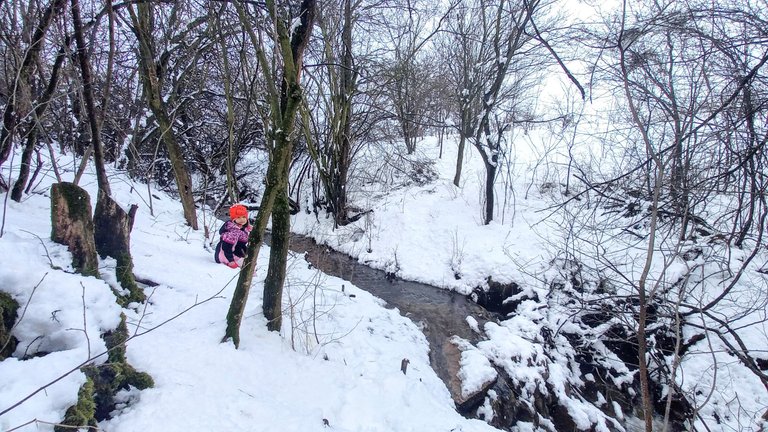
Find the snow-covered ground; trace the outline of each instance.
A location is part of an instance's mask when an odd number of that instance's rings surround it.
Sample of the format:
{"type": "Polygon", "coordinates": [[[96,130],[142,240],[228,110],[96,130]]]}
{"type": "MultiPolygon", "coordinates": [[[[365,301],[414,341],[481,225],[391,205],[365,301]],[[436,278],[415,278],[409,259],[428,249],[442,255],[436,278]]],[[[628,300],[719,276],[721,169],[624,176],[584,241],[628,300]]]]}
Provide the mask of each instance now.
{"type": "MultiPolygon", "coordinates": [[[[282,334],[268,332],[261,311],[262,283],[266,273],[268,249],[262,249],[242,328],[240,350],[221,342],[225,327],[225,316],[238,273],[215,262],[202,230],[193,232],[184,226],[180,203],[154,189],[151,213],[146,185],[135,183],[122,173],[112,172],[113,197],[124,207],[140,205],[131,239],[136,276],[160,284],[146,289],[148,303],[124,309],[131,338],[126,354],[131,365],[155,378],[155,388],[123,393],[124,405],[99,427],[106,431],[495,431],[481,420],[466,419],[456,412],[447,389],[429,366],[427,342],[418,327],[376,298],[339,279],[310,270],[301,257],[290,257],[282,334]],[[411,361],[406,375],[399,370],[404,357],[411,361]]],[[[562,221],[548,211],[551,190],[536,183],[527,191],[534,163],[520,158],[513,189],[496,199],[507,204],[502,221],[483,226],[481,216],[482,167],[478,156],[469,149],[461,188],[452,185],[456,143],[446,140],[444,157],[438,160],[435,140],[420,142],[418,159],[433,160],[437,179],[424,185],[402,183],[393,190],[372,187],[353,191],[354,204],[374,211],[353,224],[333,231],[330,219],[302,212],[293,218],[293,228],[373,266],[395,272],[398,276],[466,293],[483,284],[488,276],[501,283],[514,281],[546,298],[549,288],[543,275],[557,252],[552,244],[560,234],[562,221]]],[[[20,204],[2,195],[4,231],[0,241],[0,288],[20,302],[23,314],[13,332],[19,341],[15,357],[51,353],[25,360],[10,358],[0,363],[0,430],[52,430],[51,424],[61,420],[67,407],[74,403],[85,376],[75,368],[106,349],[98,335],[117,326],[121,310],[108,284],[114,282],[114,261],[101,262],[103,280],[73,275],[66,247],[51,242],[49,185],[54,181],[50,172],[20,204]]],[[[490,339],[475,347],[465,346],[462,375],[470,388],[491,375],[488,359],[505,368],[514,381],[534,386],[545,381],[569,403],[567,409],[580,427],[605,429],[603,415],[591,404],[566,397],[564,383],[578,381],[565,346],[562,359],[544,360],[538,338],[543,325],[568,321],[556,308],[544,312],[532,301],[521,305],[517,316],[484,329],[490,339]]],[[[728,373],[730,383],[717,382],[717,386],[750,390],[738,396],[745,413],[765,412],[768,401],[755,376],[728,373]]],[[[739,414],[723,420],[723,430],[760,430],[757,416],[739,414]]],[[[695,378],[711,377],[712,360],[699,357],[695,378]]],[[[82,183],[95,201],[96,184],[91,174],[82,183]]],[[[717,392],[712,403],[733,407],[717,392]]],[[[215,230],[218,222],[208,213],[204,221],[215,230]]]]}
{"type": "MultiPolygon", "coordinates": [[[[151,215],[146,186],[134,183],[121,173],[110,176],[115,200],[124,206],[140,205],[131,239],[136,276],[160,284],[147,289],[148,303],[125,309],[130,335],[139,334],[128,342],[127,359],[136,369],[149,373],[155,380],[155,388],[124,393],[125,408],[99,426],[106,431],[328,431],[421,431],[438,430],[485,431],[496,430],[481,421],[464,418],[455,411],[448,390],[429,365],[427,340],[414,323],[382,305],[382,301],[344,281],[310,270],[301,257],[291,256],[285,301],[287,308],[282,335],[268,331],[261,310],[262,284],[266,271],[269,248],[262,250],[241,333],[240,350],[221,342],[225,327],[225,317],[238,272],[214,262],[201,232],[185,228],[179,203],[155,190],[151,215]],[[403,358],[410,361],[406,374],[400,371],[403,358]]],[[[118,326],[120,309],[107,281],[73,274],[67,247],[51,242],[49,186],[53,181],[51,172],[21,204],[4,198],[4,231],[0,243],[0,289],[11,294],[20,304],[22,315],[12,333],[19,339],[16,356],[51,353],[26,360],[10,358],[0,362],[0,411],[0,426],[0,430],[52,430],[51,424],[62,420],[66,409],[76,401],[78,388],[86,379],[75,367],[106,350],[99,335],[118,326]]],[[[114,283],[114,260],[100,262],[103,279],[114,283]]],[[[81,184],[95,198],[96,186],[93,176],[87,175],[81,184]]]]}

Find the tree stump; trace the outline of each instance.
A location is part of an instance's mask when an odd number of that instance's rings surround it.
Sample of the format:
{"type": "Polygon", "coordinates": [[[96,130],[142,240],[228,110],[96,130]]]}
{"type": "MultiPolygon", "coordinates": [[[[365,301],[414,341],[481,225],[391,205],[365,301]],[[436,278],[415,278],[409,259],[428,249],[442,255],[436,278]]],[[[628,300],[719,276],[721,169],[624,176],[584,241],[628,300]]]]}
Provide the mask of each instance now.
{"type": "Polygon", "coordinates": [[[87,276],[98,276],[98,261],[94,239],[94,227],[91,215],[90,197],[85,190],[72,183],[63,182],[54,184],[51,189],[51,213],[52,229],[51,238],[54,242],[66,245],[72,254],[72,266],[80,273],[87,276]]]}
{"type": "Polygon", "coordinates": [[[137,284],[133,272],[133,264],[130,249],[130,234],[133,223],[134,208],[130,213],[126,213],[112,198],[100,192],[94,215],[95,243],[97,252],[102,257],[110,256],[116,260],[116,277],[122,288],[127,291],[127,294],[118,295],[118,301],[123,305],[133,302],[143,302],[146,298],[144,292],[137,284]]]}

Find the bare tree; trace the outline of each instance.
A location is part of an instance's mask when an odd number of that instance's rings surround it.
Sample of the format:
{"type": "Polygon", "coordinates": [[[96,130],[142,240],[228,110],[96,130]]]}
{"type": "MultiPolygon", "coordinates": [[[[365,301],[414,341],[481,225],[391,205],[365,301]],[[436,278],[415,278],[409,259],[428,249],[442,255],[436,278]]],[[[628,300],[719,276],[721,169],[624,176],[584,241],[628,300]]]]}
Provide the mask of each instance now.
{"type": "Polygon", "coordinates": [[[74,36],[77,47],[77,56],[81,71],[83,82],[83,93],[91,134],[95,168],[97,173],[98,195],[94,216],[94,237],[97,251],[104,256],[109,255],[117,260],[116,276],[119,283],[129,294],[123,300],[125,304],[136,301],[144,301],[145,296],[142,290],[138,287],[133,274],[133,264],[130,248],[130,233],[133,223],[133,213],[129,214],[122,209],[111,197],[111,190],[106,173],[101,139],[100,122],[94,98],[93,77],[81,21],[79,0],[71,0],[72,16],[74,27],[74,36]]]}
{"type": "Polygon", "coordinates": [[[167,150],[175,177],[179,195],[183,206],[185,220],[192,229],[198,229],[198,224],[192,182],[186,166],[185,158],[172,122],[173,117],[169,114],[163,94],[163,76],[157,72],[162,70],[162,66],[155,48],[153,5],[149,3],[139,3],[134,11],[133,5],[128,7],[133,30],[139,43],[138,47],[139,55],[140,74],[145,94],[150,107],[160,128],[160,137],[167,150]]]}
{"type": "Polygon", "coordinates": [[[415,0],[406,0],[393,4],[391,10],[383,12],[388,14],[387,25],[381,29],[383,42],[390,52],[382,58],[378,68],[379,78],[383,80],[382,86],[384,94],[391,105],[392,114],[404,142],[407,153],[411,154],[415,151],[417,139],[423,135],[428,123],[431,109],[430,102],[433,95],[431,83],[433,77],[434,67],[427,54],[431,41],[442,28],[448,16],[456,6],[457,2],[450,2],[443,12],[440,4],[415,0]]]}
{"type": "Polygon", "coordinates": [[[355,25],[357,13],[356,9],[360,4],[351,0],[345,0],[338,9],[329,5],[319,9],[317,20],[321,34],[322,50],[320,56],[324,67],[322,73],[314,73],[312,81],[317,87],[312,96],[315,101],[312,106],[317,111],[313,117],[309,111],[309,107],[303,111],[302,117],[305,129],[310,133],[307,142],[308,150],[316,168],[329,211],[333,214],[336,226],[348,224],[347,184],[352,158],[354,139],[352,128],[354,105],[353,99],[359,94],[357,81],[359,76],[353,52],[353,29],[355,25]]]}
{"type": "MultiPolygon", "coordinates": [[[[754,349],[742,342],[745,335],[759,333],[761,324],[745,320],[768,303],[764,280],[752,279],[751,303],[738,302],[744,278],[760,266],[753,262],[764,241],[766,175],[753,170],[764,165],[763,147],[767,129],[752,122],[757,107],[751,102],[754,91],[765,91],[763,67],[768,59],[760,27],[765,20],[746,3],[731,3],[727,6],[698,3],[624,2],[616,15],[604,17],[607,31],[591,41],[591,46],[603,46],[594,63],[594,75],[604,79],[627,112],[616,112],[617,133],[609,145],[623,145],[626,158],[619,174],[600,182],[587,181],[588,191],[597,191],[600,210],[616,215],[625,247],[620,255],[607,249],[600,236],[610,236],[609,222],[590,228],[594,235],[592,255],[581,253],[583,261],[596,258],[620,290],[609,297],[621,297],[630,304],[629,313],[619,314],[634,342],[646,431],[652,431],[654,415],[663,413],[666,424],[672,415],[699,415],[698,422],[717,421],[700,415],[702,406],[710,402],[710,395],[679,385],[687,370],[686,350],[700,342],[710,344],[704,348],[715,359],[719,348],[728,350],[766,386],[766,374],[756,368],[754,349]],[[741,257],[738,263],[730,262],[734,254],[741,257]],[[708,210],[717,202],[718,212],[708,210]],[[697,335],[686,340],[684,333],[697,335]]],[[[580,232],[572,237],[587,237],[580,232]]]]}
{"type": "Polygon", "coordinates": [[[13,139],[20,115],[26,115],[26,113],[19,113],[17,109],[29,85],[29,81],[39,60],[39,55],[43,47],[46,34],[52,22],[63,10],[65,0],[52,0],[41,16],[30,41],[24,52],[23,58],[10,84],[8,99],[5,105],[2,130],[0,132],[0,167],[8,159],[13,147],[13,139]]]}
{"type": "Polygon", "coordinates": [[[290,206],[288,194],[289,169],[293,147],[296,115],[302,102],[301,74],[304,52],[309,41],[314,23],[316,4],[314,0],[303,0],[295,17],[290,14],[287,7],[272,0],[267,0],[266,7],[279,64],[271,64],[261,40],[251,24],[251,18],[243,5],[236,4],[242,23],[250,37],[265,77],[269,107],[269,122],[271,145],[271,157],[266,180],[266,186],[255,223],[250,235],[247,252],[227,316],[227,327],[224,340],[231,339],[237,348],[240,342],[239,329],[253,277],[254,270],[268,220],[271,215],[273,221],[272,240],[268,272],[264,287],[263,312],[268,321],[268,329],[279,332],[282,322],[282,291],[285,278],[290,227],[290,206]],[[276,82],[270,72],[278,68],[282,71],[280,81],[276,82]],[[298,25],[290,27],[292,18],[298,19],[298,25]]]}
{"type": "Polygon", "coordinates": [[[448,23],[448,38],[444,45],[444,49],[449,57],[449,67],[457,90],[458,110],[459,154],[454,182],[458,186],[463,162],[464,143],[468,140],[480,154],[486,169],[484,223],[490,223],[494,216],[494,186],[506,132],[516,114],[515,103],[521,101],[526,73],[535,71],[523,66],[524,53],[530,55],[524,48],[534,42],[527,32],[532,16],[539,11],[540,1],[521,3],[509,1],[481,0],[473,3],[465,3],[458,7],[455,16],[448,23]]]}
{"type": "MultiPolygon", "coordinates": [[[[38,139],[42,125],[40,124],[43,117],[57,88],[61,71],[66,55],[66,50],[63,46],[56,56],[49,81],[43,94],[35,107],[26,136],[26,141],[21,160],[19,174],[15,183],[12,189],[11,198],[20,203],[24,191],[28,181],[31,167],[32,154],[36,151],[38,144],[38,139]]],[[[65,44],[69,43],[68,39],[65,44]]]]}

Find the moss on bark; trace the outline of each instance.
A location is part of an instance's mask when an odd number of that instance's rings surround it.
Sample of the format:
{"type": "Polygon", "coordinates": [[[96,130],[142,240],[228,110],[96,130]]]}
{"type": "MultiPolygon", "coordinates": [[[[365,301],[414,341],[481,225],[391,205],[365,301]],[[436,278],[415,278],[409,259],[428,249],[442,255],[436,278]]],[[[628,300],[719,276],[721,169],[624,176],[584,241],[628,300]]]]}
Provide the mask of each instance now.
{"type": "Polygon", "coordinates": [[[62,182],[54,184],[51,189],[51,214],[52,228],[51,239],[56,242],[67,246],[72,255],[72,265],[80,273],[87,276],[98,276],[98,261],[94,238],[94,227],[91,215],[90,197],[85,190],[74,184],[62,182]]]}
{"type": "Polygon", "coordinates": [[[16,338],[11,335],[10,331],[13,327],[17,318],[19,304],[8,294],[4,292],[0,292],[0,362],[12,354],[16,347],[17,342],[16,338]]]}
{"type": "Polygon", "coordinates": [[[72,426],[96,426],[97,422],[109,419],[111,413],[116,409],[115,395],[122,390],[127,390],[131,387],[141,390],[153,387],[155,383],[149,374],[138,371],[127,362],[125,342],[128,338],[128,332],[125,320],[125,315],[121,315],[121,322],[115,330],[106,333],[102,336],[108,349],[108,359],[104,364],[84,366],[81,371],[87,376],[87,380],[78,393],[78,402],[69,408],[61,425],[55,428],[56,432],[72,430],[72,426]]]}
{"type": "Polygon", "coordinates": [[[109,350],[107,362],[101,365],[93,365],[84,367],[83,372],[93,381],[95,394],[94,399],[96,404],[95,417],[98,421],[108,419],[116,404],[114,398],[118,391],[134,387],[140,390],[153,387],[155,383],[149,374],[138,371],[127,362],[125,342],[128,338],[128,332],[125,320],[125,315],[122,315],[120,323],[116,329],[103,335],[106,345],[109,350]]]}
{"type": "Polygon", "coordinates": [[[96,406],[94,395],[94,383],[89,377],[78,392],[78,399],[76,404],[67,409],[64,420],[53,428],[55,432],[66,432],[74,430],[77,427],[98,426],[95,418],[96,406]]]}
{"type": "Polygon", "coordinates": [[[143,302],[146,298],[143,291],[136,282],[133,272],[134,267],[130,250],[130,234],[133,222],[133,217],[122,209],[113,199],[105,194],[100,193],[97,201],[94,218],[94,234],[96,249],[101,257],[110,256],[116,260],[116,277],[121,286],[128,294],[123,295],[116,293],[118,303],[122,306],[126,306],[132,302],[143,302]]]}

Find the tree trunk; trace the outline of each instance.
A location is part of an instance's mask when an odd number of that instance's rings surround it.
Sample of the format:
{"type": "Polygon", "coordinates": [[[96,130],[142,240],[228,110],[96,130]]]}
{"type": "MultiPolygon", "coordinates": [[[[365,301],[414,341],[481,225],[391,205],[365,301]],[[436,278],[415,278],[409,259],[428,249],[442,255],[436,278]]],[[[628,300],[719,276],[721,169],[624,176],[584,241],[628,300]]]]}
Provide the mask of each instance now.
{"type": "Polygon", "coordinates": [[[61,14],[66,0],[53,0],[44,12],[26,52],[12,89],[3,115],[3,125],[0,134],[0,167],[8,158],[13,146],[13,142],[12,138],[18,120],[15,111],[18,102],[21,86],[25,85],[39,56],[47,30],[57,15],[61,14]]]}
{"type": "Polygon", "coordinates": [[[280,331],[282,324],[282,294],[286,274],[287,258],[290,240],[290,210],[287,187],[287,183],[282,182],[279,188],[272,212],[272,238],[268,271],[264,286],[263,309],[264,315],[267,320],[267,328],[271,331],[280,331]]]}
{"type": "Polygon", "coordinates": [[[101,257],[110,256],[116,260],[116,277],[121,287],[127,292],[118,295],[118,303],[125,306],[132,302],[144,302],[146,297],[142,289],[138,286],[133,273],[134,267],[130,250],[130,234],[134,219],[127,213],[110,197],[102,193],[97,200],[94,219],[94,239],[97,252],[101,257]]]}
{"type": "Polygon", "coordinates": [[[71,0],[73,22],[74,26],[74,33],[77,49],[77,56],[80,66],[83,82],[83,96],[85,103],[88,122],[90,129],[93,153],[99,191],[109,196],[111,192],[105,169],[99,128],[98,117],[94,100],[93,83],[91,69],[88,57],[87,49],[83,35],[83,31],[79,8],[79,0],[71,0]]]}
{"type": "Polygon", "coordinates": [[[350,143],[351,129],[352,97],[355,90],[356,82],[352,51],[352,23],[351,0],[345,0],[344,7],[344,23],[342,39],[344,52],[342,57],[341,80],[338,99],[338,105],[340,122],[339,133],[333,137],[337,148],[336,155],[337,161],[331,166],[335,168],[331,173],[333,188],[332,202],[334,214],[334,219],[336,226],[346,225],[348,221],[347,206],[347,183],[350,160],[351,142],[350,143]]]}
{"type": "Polygon", "coordinates": [[[223,65],[225,77],[223,84],[227,110],[226,113],[227,137],[226,176],[227,176],[227,195],[232,203],[239,201],[239,191],[235,174],[235,140],[234,129],[235,119],[233,93],[231,81],[232,77],[225,32],[221,19],[224,11],[223,7],[218,15],[216,23],[218,31],[218,40],[221,50],[221,57],[223,65]]]}
{"type": "Polygon", "coordinates": [[[51,189],[51,213],[52,229],[51,238],[54,242],[68,246],[68,250],[72,253],[72,266],[80,273],[87,276],[98,276],[98,261],[94,239],[94,227],[91,215],[90,197],[85,190],[71,183],[55,183],[51,189]]]}
{"type": "Polygon", "coordinates": [[[240,338],[239,331],[248,295],[250,291],[257,260],[264,237],[264,233],[280,188],[280,180],[283,175],[279,170],[290,161],[291,147],[292,143],[289,141],[276,144],[268,169],[265,189],[260,203],[259,210],[249,237],[246,255],[227,315],[227,326],[225,332],[224,340],[232,339],[235,347],[239,347],[240,338]]]}
{"type": "Polygon", "coordinates": [[[139,3],[137,6],[138,14],[132,7],[128,8],[134,31],[138,39],[139,59],[139,72],[145,93],[151,110],[157,120],[160,131],[161,139],[166,148],[173,171],[181,201],[186,222],[192,229],[197,230],[198,226],[195,204],[191,179],[187,170],[182,150],[172,126],[172,123],[165,104],[162,98],[162,89],[159,77],[157,73],[159,67],[155,59],[154,46],[152,37],[151,18],[152,11],[150,3],[139,3]]]}
{"type": "Polygon", "coordinates": [[[19,340],[11,334],[19,315],[18,310],[20,306],[16,300],[8,293],[0,291],[0,362],[13,355],[19,340]]]}
{"type": "Polygon", "coordinates": [[[133,265],[130,249],[130,228],[132,222],[123,209],[110,197],[111,193],[104,162],[103,149],[100,137],[100,124],[95,105],[91,70],[82,30],[79,6],[79,0],[71,0],[77,50],[83,81],[83,92],[91,134],[94,163],[96,171],[99,191],[94,216],[94,240],[96,249],[100,255],[113,257],[117,262],[116,273],[117,279],[121,286],[129,294],[117,296],[123,305],[134,301],[141,302],[145,299],[143,291],[137,286],[133,273],[133,265]]]}
{"type": "MultiPolygon", "coordinates": [[[[337,29],[330,24],[328,17],[320,15],[318,27],[322,30],[321,38],[325,43],[323,52],[329,84],[328,110],[324,120],[329,131],[328,143],[319,133],[314,139],[307,139],[308,150],[317,170],[327,204],[327,210],[333,213],[335,227],[342,226],[349,223],[347,204],[347,182],[352,150],[351,129],[352,100],[356,91],[357,73],[355,69],[352,47],[353,8],[351,0],[343,0],[343,23],[341,29],[341,40],[337,44],[336,39],[337,29]]],[[[304,125],[312,124],[308,109],[303,109],[302,113],[304,125]]],[[[311,134],[307,126],[307,134],[311,134]]]]}
{"type": "Polygon", "coordinates": [[[497,165],[490,163],[486,163],[485,201],[484,224],[487,225],[493,220],[494,214],[495,201],[494,186],[497,169],[497,165]]]}
{"type": "Polygon", "coordinates": [[[50,79],[44,93],[35,109],[31,122],[30,129],[27,136],[27,141],[22,156],[19,175],[13,187],[11,197],[14,201],[20,201],[29,176],[31,163],[32,154],[37,146],[38,140],[39,123],[40,119],[44,114],[57,87],[60,70],[66,57],[66,48],[69,44],[69,38],[67,38],[58,53],[53,66],[50,79]]]}
{"type": "MultiPolygon", "coordinates": [[[[283,61],[283,77],[280,92],[268,84],[269,103],[272,109],[270,126],[275,133],[275,144],[267,173],[267,182],[258,215],[250,235],[247,252],[227,316],[227,325],[224,340],[231,338],[236,347],[240,345],[239,330],[251,284],[267,221],[279,194],[287,199],[288,172],[293,148],[293,134],[295,127],[295,118],[302,101],[302,93],[300,82],[303,54],[310,37],[314,21],[316,0],[303,0],[300,9],[300,24],[294,28],[292,36],[278,14],[274,2],[267,0],[267,8],[277,31],[277,41],[283,61]]],[[[275,280],[266,279],[263,308],[267,317],[267,308],[270,314],[281,313],[280,305],[267,304],[267,300],[281,299],[285,273],[277,268],[267,271],[275,280]]],[[[251,36],[263,71],[269,71],[270,67],[244,12],[242,5],[236,3],[241,21],[251,36]]],[[[288,231],[273,233],[272,242],[288,244],[288,231]]],[[[273,261],[270,256],[270,268],[273,261]]],[[[284,262],[275,264],[284,266],[284,262]]],[[[281,222],[277,222],[277,229],[281,222]]]]}
{"type": "Polygon", "coordinates": [[[651,215],[645,261],[637,286],[638,291],[639,311],[637,336],[638,340],[638,360],[644,421],[646,432],[653,432],[653,405],[651,397],[646,354],[647,350],[646,333],[646,328],[648,304],[648,294],[647,285],[651,268],[653,263],[658,220],[658,213],[662,186],[665,178],[664,164],[659,153],[655,152],[650,139],[645,128],[645,124],[640,117],[632,94],[630,90],[630,81],[625,58],[626,50],[620,37],[619,43],[620,67],[622,75],[622,85],[634,126],[638,129],[645,147],[646,152],[650,155],[648,180],[654,172],[653,198],[651,204],[651,215]]]}
{"type": "Polygon", "coordinates": [[[638,345],[639,374],[645,425],[645,432],[652,432],[653,405],[650,395],[650,386],[647,359],[646,323],[647,321],[647,300],[645,296],[645,290],[642,286],[640,289],[638,329],[637,331],[638,345]]]}
{"type": "Polygon", "coordinates": [[[457,187],[461,186],[460,185],[460,180],[462,172],[464,155],[466,143],[466,137],[464,133],[460,133],[460,141],[459,139],[457,158],[455,175],[453,180],[453,184],[457,187]]]}

